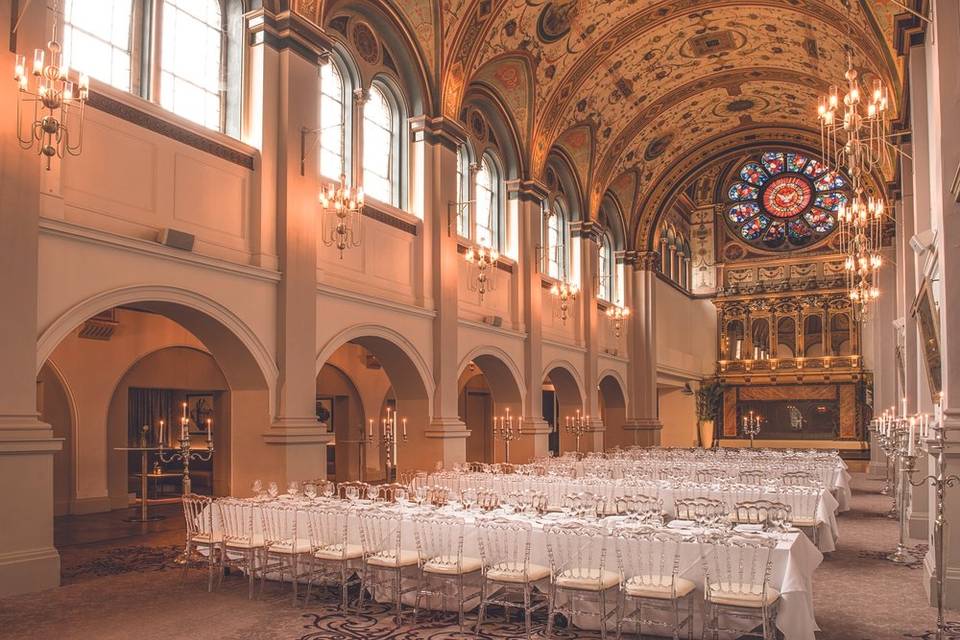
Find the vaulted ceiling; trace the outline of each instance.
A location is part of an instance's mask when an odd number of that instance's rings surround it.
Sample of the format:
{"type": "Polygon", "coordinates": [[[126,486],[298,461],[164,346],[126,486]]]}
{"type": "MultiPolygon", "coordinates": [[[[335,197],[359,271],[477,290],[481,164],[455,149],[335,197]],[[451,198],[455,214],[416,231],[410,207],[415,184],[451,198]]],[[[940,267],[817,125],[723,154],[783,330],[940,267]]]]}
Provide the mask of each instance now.
{"type": "MultiPolygon", "coordinates": [[[[897,111],[903,70],[892,46],[896,5],[882,0],[387,0],[417,44],[438,113],[457,119],[472,86],[494,93],[509,115],[523,150],[526,176],[541,180],[550,150],[560,148],[574,165],[590,215],[594,215],[605,192],[616,193],[634,237],[643,236],[643,217],[655,216],[664,203],[657,200],[665,179],[677,180],[676,164],[694,168],[727,141],[790,140],[813,148],[819,141],[815,118],[817,97],[844,80],[849,46],[854,66],[865,80],[880,77],[890,88],[897,111]]],[[[300,0],[302,4],[319,5],[319,0],[300,0]]]]}

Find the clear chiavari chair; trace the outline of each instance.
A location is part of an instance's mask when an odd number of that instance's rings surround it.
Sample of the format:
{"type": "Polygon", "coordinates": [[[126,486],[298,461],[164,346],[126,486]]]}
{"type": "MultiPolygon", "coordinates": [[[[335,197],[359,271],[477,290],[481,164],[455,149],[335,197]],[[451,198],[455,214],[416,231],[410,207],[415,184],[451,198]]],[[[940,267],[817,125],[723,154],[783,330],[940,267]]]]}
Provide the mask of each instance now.
{"type": "Polygon", "coordinates": [[[350,562],[358,562],[363,556],[362,545],[349,543],[348,526],[349,510],[338,506],[331,506],[324,508],[312,508],[302,512],[306,517],[311,548],[309,576],[305,598],[305,603],[309,600],[312,586],[318,582],[341,587],[342,609],[347,610],[349,587],[360,583],[350,562]]]}
{"type": "Polygon", "coordinates": [[[396,502],[400,499],[405,499],[408,494],[408,490],[407,486],[401,483],[387,483],[389,484],[377,485],[377,500],[387,502],[396,502]]]}
{"type": "Polygon", "coordinates": [[[789,522],[791,507],[785,503],[767,500],[757,500],[737,503],[734,508],[733,519],[737,524],[747,524],[762,525],[766,528],[775,525],[781,525],[785,522],[789,522]]]}
{"type": "Polygon", "coordinates": [[[550,578],[550,568],[530,562],[530,549],[534,526],[530,523],[504,518],[482,519],[477,522],[477,541],[480,548],[480,558],[483,563],[483,579],[480,585],[480,609],[477,619],[477,635],[480,631],[489,605],[503,607],[508,616],[511,608],[523,610],[526,634],[530,638],[531,618],[534,612],[547,606],[547,601],[534,587],[534,583],[550,578]]]}
{"type": "Polygon", "coordinates": [[[224,567],[234,568],[246,572],[248,579],[248,598],[253,599],[256,574],[262,563],[262,556],[265,551],[265,543],[263,535],[263,517],[260,505],[244,500],[225,498],[216,501],[222,528],[224,550],[221,561],[224,567]]]}
{"type": "Polygon", "coordinates": [[[738,479],[740,483],[745,484],[754,485],[761,484],[765,477],[767,477],[765,472],[760,469],[750,468],[752,469],[741,469],[738,473],[738,479]]]}
{"type": "Polygon", "coordinates": [[[780,484],[784,486],[812,486],[819,481],[817,479],[810,471],[797,470],[793,471],[787,471],[782,474],[780,478],[780,484]]]}
{"type": "Polygon", "coordinates": [[[697,483],[712,483],[727,477],[729,476],[726,470],[718,468],[704,468],[695,470],[694,477],[697,483]]]}
{"type": "Polygon", "coordinates": [[[688,639],[692,637],[695,583],[680,576],[680,546],[682,538],[670,532],[633,530],[625,529],[616,534],[616,549],[622,578],[617,620],[617,636],[621,636],[624,621],[637,624],[637,637],[643,637],[643,624],[662,626],[672,629],[674,639],[686,628],[688,639]],[[668,621],[643,616],[644,607],[669,613],[672,618],[668,621]],[[681,618],[682,609],[686,610],[681,618]]]}
{"type": "Polygon", "coordinates": [[[360,535],[363,552],[363,567],[360,599],[362,603],[363,592],[368,592],[374,598],[376,589],[382,589],[389,593],[395,606],[395,618],[399,622],[401,618],[402,594],[416,590],[416,586],[404,588],[403,583],[404,569],[415,570],[418,564],[419,555],[416,550],[404,549],[401,544],[403,515],[381,509],[369,509],[359,512],[360,535]]]}
{"type": "MultiPolygon", "coordinates": [[[[223,535],[214,529],[214,507],[212,498],[190,493],[183,496],[182,501],[186,527],[185,559],[190,560],[194,551],[206,551],[205,560],[208,567],[208,592],[212,591],[215,572],[218,568],[222,574],[223,535]]],[[[184,562],[182,575],[185,577],[189,562],[184,562]]]]}
{"type": "Polygon", "coordinates": [[[774,624],[781,594],[769,583],[772,567],[772,552],[776,542],[768,538],[756,536],[730,535],[701,540],[701,555],[705,580],[704,595],[705,608],[703,626],[704,635],[710,632],[716,639],[720,633],[733,632],[738,638],[746,635],[759,636],[756,632],[746,634],[741,630],[720,627],[721,614],[735,618],[761,622],[763,640],[774,640],[776,633],[774,624]]]}
{"type": "Polygon", "coordinates": [[[793,486],[786,486],[777,493],[777,499],[791,507],[791,517],[787,523],[802,530],[808,530],[811,540],[817,546],[819,542],[819,527],[817,514],[823,490],[817,487],[793,486]]]}
{"type": "Polygon", "coordinates": [[[617,499],[620,513],[629,515],[641,522],[653,525],[662,523],[663,519],[663,507],[662,500],[659,498],[640,494],[622,496],[617,499]]]}
{"type": "Polygon", "coordinates": [[[726,516],[727,512],[726,506],[723,501],[715,499],[702,497],[694,497],[690,498],[681,498],[674,501],[676,514],[676,517],[681,520],[690,520],[702,525],[707,523],[714,522],[726,516]]]}
{"type": "Polygon", "coordinates": [[[465,577],[480,571],[483,565],[480,558],[464,556],[463,551],[465,522],[462,518],[435,515],[427,517],[416,517],[413,522],[419,561],[418,565],[419,569],[414,616],[415,624],[422,597],[440,597],[443,609],[446,609],[446,603],[451,584],[455,587],[455,595],[457,606],[459,624],[462,632],[464,624],[464,604],[467,599],[479,597],[479,591],[469,595],[464,592],[464,583],[465,577]]]}
{"type": "Polygon", "coordinates": [[[608,619],[616,614],[616,604],[608,602],[608,597],[616,597],[609,592],[620,584],[620,575],[615,566],[608,566],[606,555],[608,532],[605,527],[584,525],[578,522],[545,527],[547,548],[551,566],[551,577],[546,636],[551,637],[556,614],[563,614],[569,621],[573,615],[585,615],[599,618],[601,638],[605,640],[608,619]],[[596,595],[599,606],[599,616],[596,610],[577,609],[577,600],[596,595]],[[563,597],[558,604],[558,596],[563,597]]]}
{"type": "Polygon", "coordinates": [[[278,571],[281,585],[285,575],[290,574],[292,582],[293,602],[297,603],[299,578],[302,577],[301,568],[301,556],[310,556],[312,549],[308,532],[298,532],[298,508],[291,505],[270,504],[262,507],[265,546],[264,555],[264,566],[261,571],[262,584],[268,571],[278,571]]]}
{"type": "Polygon", "coordinates": [[[354,481],[345,481],[347,482],[342,482],[337,485],[337,497],[341,499],[348,499],[351,495],[355,495],[360,498],[365,498],[367,494],[370,485],[366,482],[354,481]]]}

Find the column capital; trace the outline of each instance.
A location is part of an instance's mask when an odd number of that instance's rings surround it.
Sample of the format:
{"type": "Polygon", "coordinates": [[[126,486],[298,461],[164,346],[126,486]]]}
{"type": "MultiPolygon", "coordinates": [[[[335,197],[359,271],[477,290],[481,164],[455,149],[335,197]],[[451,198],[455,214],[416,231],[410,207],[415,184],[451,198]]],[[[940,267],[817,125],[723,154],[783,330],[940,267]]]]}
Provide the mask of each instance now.
{"type": "Polygon", "coordinates": [[[293,11],[286,11],[276,14],[261,8],[246,14],[246,28],[252,46],[265,45],[278,51],[290,49],[306,60],[318,66],[328,59],[329,53],[333,47],[333,43],[319,27],[306,18],[293,11]]]}
{"type": "Polygon", "coordinates": [[[599,222],[592,220],[584,220],[571,223],[571,235],[575,235],[585,240],[591,240],[599,245],[601,243],[604,231],[603,227],[599,222]]]}
{"type": "Polygon", "coordinates": [[[626,251],[624,254],[624,260],[625,264],[633,266],[636,271],[651,271],[658,272],[660,268],[660,254],[656,251],[626,251]]]}
{"type": "Polygon", "coordinates": [[[546,199],[549,192],[545,185],[535,180],[525,180],[519,179],[504,182],[509,197],[515,197],[524,202],[532,202],[539,203],[546,199]]]}

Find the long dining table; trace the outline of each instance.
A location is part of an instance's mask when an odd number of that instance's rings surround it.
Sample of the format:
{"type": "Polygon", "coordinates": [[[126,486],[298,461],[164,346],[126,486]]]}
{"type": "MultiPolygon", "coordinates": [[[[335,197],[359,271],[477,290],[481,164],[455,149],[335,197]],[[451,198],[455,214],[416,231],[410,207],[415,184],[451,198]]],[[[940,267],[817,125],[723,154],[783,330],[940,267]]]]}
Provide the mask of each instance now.
{"type": "MultiPolygon", "coordinates": [[[[393,511],[402,517],[401,548],[416,550],[415,519],[439,515],[455,515],[464,519],[463,555],[480,558],[477,522],[482,517],[503,517],[524,519],[533,525],[530,562],[549,566],[546,535],[547,526],[577,519],[562,513],[517,513],[503,507],[484,514],[453,503],[440,507],[428,505],[377,503],[365,500],[343,500],[323,498],[307,499],[302,496],[281,495],[275,498],[250,498],[265,509],[276,503],[298,508],[287,513],[296,518],[296,537],[306,539],[309,535],[305,510],[313,508],[347,509],[348,513],[348,538],[351,543],[360,544],[359,518],[365,509],[385,509],[393,511]]],[[[773,537],[777,541],[772,553],[772,568],[769,584],[779,592],[781,597],[776,624],[786,640],[815,640],[815,633],[818,629],[813,610],[813,573],[823,560],[822,554],[804,534],[794,530],[788,532],[756,534],[773,537]]],[[[702,554],[710,553],[712,542],[704,542],[708,530],[673,526],[680,523],[672,523],[666,527],[685,536],[680,551],[680,576],[693,581],[702,595],[704,583],[702,554]]],[[[579,520],[585,524],[600,522],[613,533],[620,527],[632,526],[628,517],[612,516],[598,520],[593,519],[579,520]]],[[[612,569],[617,569],[613,536],[607,538],[606,556],[612,569]]],[[[584,628],[597,627],[597,621],[588,616],[572,620],[575,625],[584,628]]],[[[548,579],[537,586],[545,593],[548,588],[548,579]]],[[[430,608],[441,608],[442,603],[435,601],[428,604],[430,608]]],[[[476,606],[476,601],[465,603],[467,611],[476,606]]],[[[413,604],[412,594],[405,596],[406,604],[413,604]]],[[[376,599],[390,600],[382,594],[373,594],[376,599]]],[[[214,517],[214,530],[219,531],[219,521],[214,517]]]]}

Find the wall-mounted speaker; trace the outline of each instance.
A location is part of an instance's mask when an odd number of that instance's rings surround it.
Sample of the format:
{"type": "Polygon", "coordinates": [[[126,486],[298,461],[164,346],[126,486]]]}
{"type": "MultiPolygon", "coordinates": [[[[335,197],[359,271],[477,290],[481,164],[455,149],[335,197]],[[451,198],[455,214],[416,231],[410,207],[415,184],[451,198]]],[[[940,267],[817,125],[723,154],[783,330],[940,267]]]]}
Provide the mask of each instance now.
{"type": "Polygon", "coordinates": [[[195,236],[189,233],[169,228],[164,228],[159,233],[158,242],[169,247],[186,251],[192,251],[195,240],[195,236]]]}
{"type": "Polygon", "coordinates": [[[495,316],[486,316],[483,318],[483,322],[490,325],[494,327],[501,327],[503,321],[501,316],[495,316]]]}

